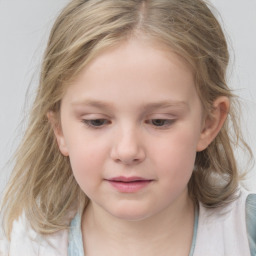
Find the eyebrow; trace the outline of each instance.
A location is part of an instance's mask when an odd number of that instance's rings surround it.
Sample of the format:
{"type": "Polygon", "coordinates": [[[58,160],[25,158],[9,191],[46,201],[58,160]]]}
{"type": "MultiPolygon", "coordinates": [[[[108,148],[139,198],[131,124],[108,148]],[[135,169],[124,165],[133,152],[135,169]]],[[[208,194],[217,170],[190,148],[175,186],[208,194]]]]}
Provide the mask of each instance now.
{"type": "Polygon", "coordinates": [[[111,103],[95,100],[85,100],[81,101],[75,101],[70,104],[73,106],[87,106],[99,108],[114,108],[113,104],[111,103]]]}
{"type": "Polygon", "coordinates": [[[147,104],[146,103],[143,107],[143,109],[148,110],[150,110],[162,108],[168,108],[172,107],[181,108],[188,108],[188,104],[186,102],[182,101],[165,100],[165,101],[154,102],[147,104]]]}
{"type": "MultiPolygon", "coordinates": [[[[164,108],[174,107],[179,108],[187,108],[189,107],[187,103],[188,102],[183,101],[165,100],[161,101],[153,102],[142,105],[142,109],[148,111],[155,109],[164,108]]],[[[73,106],[88,106],[97,108],[108,109],[114,109],[114,104],[108,102],[96,100],[86,99],[88,100],[79,101],[75,101],[70,104],[73,106]]]]}

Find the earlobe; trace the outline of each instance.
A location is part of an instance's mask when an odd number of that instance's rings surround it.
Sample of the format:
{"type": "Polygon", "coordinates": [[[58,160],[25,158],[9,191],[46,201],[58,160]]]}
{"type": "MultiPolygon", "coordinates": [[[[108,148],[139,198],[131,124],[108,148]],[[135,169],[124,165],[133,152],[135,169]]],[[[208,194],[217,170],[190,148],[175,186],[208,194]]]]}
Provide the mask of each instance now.
{"type": "Polygon", "coordinates": [[[207,148],[209,144],[213,141],[221,129],[227,117],[230,103],[228,97],[222,96],[216,99],[213,104],[213,108],[211,112],[205,119],[197,146],[197,150],[198,152],[202,151],[207,148]]]}
{"type": "Polygon", "coordinates": [[[57,115],[53,112],[51,111],[47,113],[47,116],[48,120],[50,123],[54,132],[59,148],[60,152],[65,156],[67,156],[69,155],[65,140],[61,127],[60,122],[56,116],[57,115]]]}

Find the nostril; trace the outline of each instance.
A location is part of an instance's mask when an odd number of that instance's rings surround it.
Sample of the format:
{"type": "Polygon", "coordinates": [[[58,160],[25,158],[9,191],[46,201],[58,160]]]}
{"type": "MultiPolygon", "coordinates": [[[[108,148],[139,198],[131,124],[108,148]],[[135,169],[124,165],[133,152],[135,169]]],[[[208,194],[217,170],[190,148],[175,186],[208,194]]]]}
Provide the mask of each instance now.
{"type": "Polygon", "coordinates": [[[110,154],[111,157],[115,162],[124,164],[125,165],[137,164],[144,160],[145,156],[144,148],[142,147],[140,139],[134,134],[130,132],[125,133],[123,131],[119,136],[115,137],[115,140],[112,148],[110,154]]]}

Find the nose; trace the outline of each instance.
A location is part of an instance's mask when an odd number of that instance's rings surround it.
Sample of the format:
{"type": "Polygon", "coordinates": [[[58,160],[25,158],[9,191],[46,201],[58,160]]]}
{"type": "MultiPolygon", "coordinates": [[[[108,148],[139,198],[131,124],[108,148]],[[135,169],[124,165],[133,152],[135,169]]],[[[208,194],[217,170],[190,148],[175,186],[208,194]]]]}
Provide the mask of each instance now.
{"type": "Polygon", "coordinates": [[[136,132],[136,129],[132,128],[130,129],[123,129],[115,134],[115,136],[113,146],[111,152],[111,158],[116,162],[121,163],[125,165],[132,165],[140,163],[144,160],[146,155],[141,140],[142,140],[140,136],[139,137],[139,132],[136,132]]]}

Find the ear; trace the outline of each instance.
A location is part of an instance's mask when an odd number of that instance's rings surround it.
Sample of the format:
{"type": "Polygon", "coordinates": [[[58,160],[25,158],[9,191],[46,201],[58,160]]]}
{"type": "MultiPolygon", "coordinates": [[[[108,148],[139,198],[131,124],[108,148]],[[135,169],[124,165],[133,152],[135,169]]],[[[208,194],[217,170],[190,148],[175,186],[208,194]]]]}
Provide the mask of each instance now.
{"type": "Polygon", "coordinates": [[[227,117],[229,109],[230,103],[228,98],[224,96],[219,96],[213,103],[213,108],[211,112],[205,119],[203,125],[199,140],[197,146],[197,150],[198,152],[202,151],[207,148],[209,144],[213,141],[221,129],[227,117]]]}
{"type": "Polygon", "coordinates": [[[56,137],[60,152],[65,156],[67,156],[69,155],[67,147],[64,136],[62,130],[59,118],[58,118],[54,112],[51,111],[47,113],[47,117],[51,125],[54,132],[55,136],[56,137]]]}

